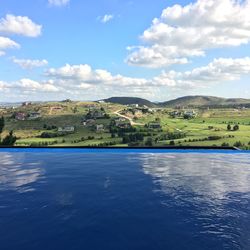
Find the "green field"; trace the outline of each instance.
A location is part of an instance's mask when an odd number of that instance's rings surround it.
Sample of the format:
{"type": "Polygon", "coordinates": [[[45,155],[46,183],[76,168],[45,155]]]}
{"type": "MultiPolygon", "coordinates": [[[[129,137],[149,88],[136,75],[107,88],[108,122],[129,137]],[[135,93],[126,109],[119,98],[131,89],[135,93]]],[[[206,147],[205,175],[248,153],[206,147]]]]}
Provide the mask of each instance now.
{"type": "Polygon", "coordinates": [[[0,116],[4,115],[5,121],[5,126],[1,138],[7,135],[12,129],[17,138],[15,146],[57,146],[61,147],[70,146],[114,146],[118,147],[135,146],[166,146],[170,145],[183,146],[236,146],[245,149],[250,149],[250,109],[236,109],[230,108],[226,109],[195,109],[196,116],[190,119],[184,119],[183,116],[173,117],[169,114],[175,109],[166,108],[156,109],[150,112],[131,114],[126,105],[78,102],[62,103],[51,103],[33,104],[29,106],[21,107],[15,109],[7,108],[0,110],[0,116]],[[110,129],[110,125],[114,119],[121,113],[121,109],[125,117],[131,121],[133,131],[122,132],[118,128],[113,133],[110,129]],[[93,105],[95,109],[103,109],[108,116],[104,118],[95,120],[93,126],[83,126],[82,121],[93,105]],[[25,113],[34,112],[39,112],[42,116],[34,120],[17,120],[13,115],[19,112],[25,113]],[[128,142],[123,138],[138,133],[143,134],[143,140],[128,142]],[[58,134],[58,127],[73,126],[75,130],[72,133],[58,134]],[[149,129],[146,124],[156,120],[160,123],[162,129],[149,129]],[[42,133],[57,134],[52,138],[41,138],[42,133]],[[102,124],[105,129],[102,131],[96,131],[96,126],[102,124]],[[233,127],[237,124],[239,128],[234,131],[233,127]],[[231,131],[226,127],[231,124],[231,131]]]}

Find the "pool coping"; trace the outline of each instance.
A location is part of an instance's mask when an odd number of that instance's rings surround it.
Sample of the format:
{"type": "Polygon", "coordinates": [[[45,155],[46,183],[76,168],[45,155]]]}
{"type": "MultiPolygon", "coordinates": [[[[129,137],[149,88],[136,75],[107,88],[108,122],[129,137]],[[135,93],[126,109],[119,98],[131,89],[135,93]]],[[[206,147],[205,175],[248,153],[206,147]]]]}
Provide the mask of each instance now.
{"type": "Polygon", "coordinates": [[[17,153],[21,152],[28,153],[61,153],[59,152],[66,153],[109,153],[107,154],[117,153],[121,154],[122,153],[136,153],[140,154],[145,153],[151,154],[149,153],[178,153],[183,154],[190,153],[215,154],[250,154],[250,150],[240,150],[236,148],[216,148],[210,147],[206,148],[202,147],[191,147],[193,148],[187,147],[183,148],[169,147],[168,148],[164,147],[159,148],[157,147],[152,148],[147,147],[141,148],[132,148],[128,147],[124,148],[110,147],[105,148],[73,147],[0,147],[0,153],[17,153]]]}

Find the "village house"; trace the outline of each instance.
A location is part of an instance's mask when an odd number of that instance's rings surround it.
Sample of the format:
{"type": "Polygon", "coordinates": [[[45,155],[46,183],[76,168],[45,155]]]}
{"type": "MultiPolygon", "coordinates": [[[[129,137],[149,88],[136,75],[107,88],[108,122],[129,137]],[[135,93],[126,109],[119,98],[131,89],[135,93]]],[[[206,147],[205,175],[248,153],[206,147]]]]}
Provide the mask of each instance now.
{"type": "Polygon", "coordinates": [[[88,127],[95,125],[96,121],[95,119],[83,119],[81,123],[83,126],[88,127]]]}
{"type": "Polygon", "coordinates": [[[184,118],[191,119],[191,118],[195,118],[197,115],[197,113],[193,110],[191,111],[185,111],[184,114],[184,118]]]}
{"type": "Polygon", "coordinates": [[[124,118],[120,117],[121,118],[117,118],[115,121],[115,126],[119,128],[130,128],[131,126],[131,125],[130,121],[124,118]]]}
{"type": "Polygon", "coordinates": [[[149,122],[148,124],[148,128],[151,129],[161,129],[161,125],[160,122],[149,122]]]}
{"type": "Polygon", "coordinates": [[[19,112],[15,114],[15,119],[21,121],[27,120],[26,119],[27,115],[26,114],[22,112],[19,112]]]}
{"type": "Polygon", "coordinates": [[[176,110],[171,112],[168,114],[172,117],[176,117],[181,116],[182,112],[178,111],[176,111],[176,110]]]}
{"type": "Polygon", "coordinates": [[[58,132],[66,132],[71,133],[75,131],[75,127],[73,126],[66,126],[64,127],[60,127],[58,128],[58,132]]]}
{"type": "Polygon", "coordinates": [[[138,108],[139,106],[139,104],[132,104],[127,106],[130,106],[128,107],[134,108],[138,108]]]}
{"type": "Polygon", "coordinates": [[[41,118],[41,114],[38,112],[33,112],[29,114],[28,119],[30,120],[34,120],[40,118],[41,118]]]}
{"type": "Polygon", "coordinates": [[[104,111],[100,109],[96,109],[92,110],[89,110],[88,114],[87,115],[88,118],[96,119],[100,119],[105,118],[106,114],[105,111],[104,111]]]}
{"type": "Polygon", "coordinates": [[[97,124],[96,127],[96,131],[99,132],[103,132],[104,130],[104,125],[102,124],[97,124]]]}

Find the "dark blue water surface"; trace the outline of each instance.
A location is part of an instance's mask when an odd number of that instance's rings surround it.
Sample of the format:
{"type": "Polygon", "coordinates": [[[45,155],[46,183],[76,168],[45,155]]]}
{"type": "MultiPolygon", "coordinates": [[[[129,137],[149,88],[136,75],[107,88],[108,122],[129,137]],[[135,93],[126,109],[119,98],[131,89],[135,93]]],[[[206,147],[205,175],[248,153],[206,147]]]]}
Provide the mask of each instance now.
{"type": "Polygon", "coordinates": [[[188,249],[192,250],[221,249],[250,249],[250,154],[199,153],[118,153],[83,153],[64,150],[60,152],[0,152],[0,250],[55,250],[59,249],[104,250],[147,250],[188,249]]]}

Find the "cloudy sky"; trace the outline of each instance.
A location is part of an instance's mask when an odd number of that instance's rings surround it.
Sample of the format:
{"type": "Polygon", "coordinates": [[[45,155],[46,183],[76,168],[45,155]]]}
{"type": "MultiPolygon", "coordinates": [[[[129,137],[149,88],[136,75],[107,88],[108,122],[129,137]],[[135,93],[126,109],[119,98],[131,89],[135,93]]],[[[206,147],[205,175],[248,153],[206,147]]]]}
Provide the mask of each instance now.
{"type": "Polygon", "coordinates": [[[95,100],[113,96],[134,96],[146,98],[155,101],[163,101],[186,95],[209,95],[227,97],[237,97],[250,98],[250,0],[200,0],[196,1],[186,0],[156,0],[152,1],[132,0],[24,0],[0,0],[0,102],[18,101],[59,100],[66,98],[77,100],[95,100]]]}

